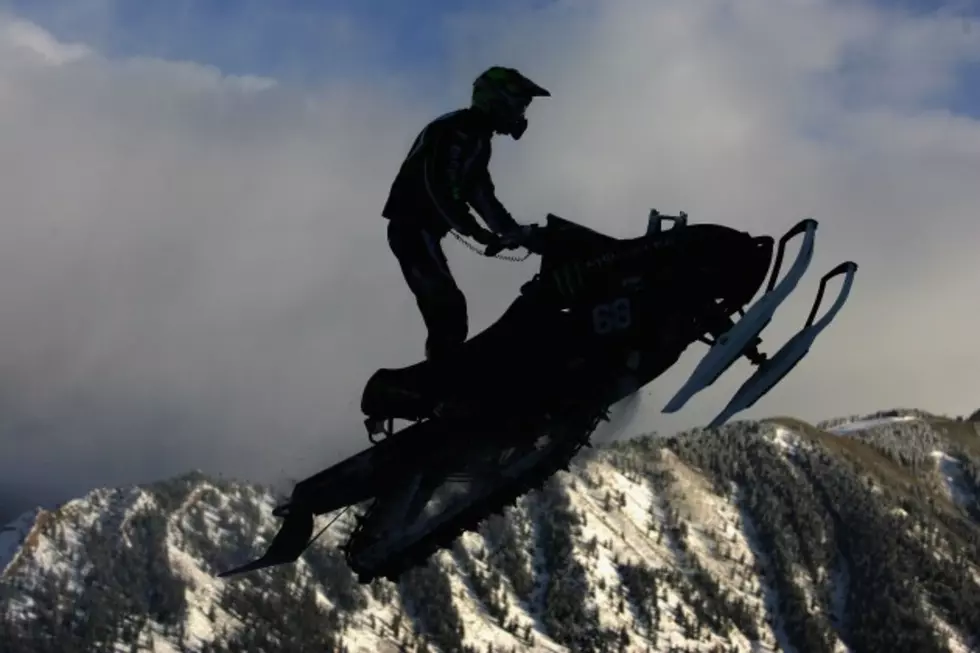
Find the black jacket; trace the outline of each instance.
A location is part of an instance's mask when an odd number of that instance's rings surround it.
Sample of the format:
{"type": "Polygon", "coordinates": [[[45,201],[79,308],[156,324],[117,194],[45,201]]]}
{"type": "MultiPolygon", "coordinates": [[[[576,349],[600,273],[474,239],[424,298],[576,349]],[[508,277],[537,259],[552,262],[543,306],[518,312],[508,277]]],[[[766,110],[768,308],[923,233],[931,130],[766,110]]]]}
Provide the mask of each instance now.
{"type": "Polygon", "coordinates": [[[452,229],[464,234],[471,234],[480,227],[469,210],[470,205],[477,212],[490,229],[498,234],[517,227],[516,222],[496,197],[488,169],[493,131],[479,112],[468,108],[448,113],[429,123],[416,138],[393,183],[382,214],[387,219],[408,221],[440,237],[452,229]]]}

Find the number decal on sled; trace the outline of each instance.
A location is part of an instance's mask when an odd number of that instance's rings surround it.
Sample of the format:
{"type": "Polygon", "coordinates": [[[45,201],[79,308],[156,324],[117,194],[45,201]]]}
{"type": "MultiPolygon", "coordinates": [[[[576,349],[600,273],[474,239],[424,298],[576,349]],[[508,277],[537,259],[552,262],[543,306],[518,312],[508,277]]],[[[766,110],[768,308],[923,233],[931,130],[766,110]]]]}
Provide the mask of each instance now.
{"type": "Polygon", "coordinates": [[[596,305],[592,312],[593,330],[598,335],[604,335],[612,332],[629,329],[632,323],[631,303],[629,298],[623,297],[610,302],[596,305]]]}

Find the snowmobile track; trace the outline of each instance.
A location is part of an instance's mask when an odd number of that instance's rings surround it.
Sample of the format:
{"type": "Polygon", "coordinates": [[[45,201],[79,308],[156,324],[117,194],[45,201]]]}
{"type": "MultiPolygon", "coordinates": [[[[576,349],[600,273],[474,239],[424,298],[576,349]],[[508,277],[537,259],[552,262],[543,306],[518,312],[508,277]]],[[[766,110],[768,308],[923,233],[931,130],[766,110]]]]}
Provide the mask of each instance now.
{"type": "MultiPolygon", "coordinates": [[[[418,541],[396,557],[388,564],[370,571],[361,569],[351,560],[346,546],[344,550],[349,565],[357,576],[359,583],[366,584],[379,577],[383,577],[396,583],[399,577],[408,570],[425,564],[432,555],[443,549],[450,549],[455,540],[466,532],[476,532],[483,521],[494,514],[503,514],[505,509],[516,504],[517,500],[532,491],[540,489],[558,471],[567,470],[572,460],[582,447],[589,445],[589,439],[600,421],[596,417],[581,436],[565,440],[557,446],[554,454],[530,469],[517,480],[501,488],[494,493],[474,503],[471,507],[418,541]]],[[[357,520],[357,527],[349,539],[348,544],[355,541],[370,513],[370,508],[368,513],[357,520]]]]}

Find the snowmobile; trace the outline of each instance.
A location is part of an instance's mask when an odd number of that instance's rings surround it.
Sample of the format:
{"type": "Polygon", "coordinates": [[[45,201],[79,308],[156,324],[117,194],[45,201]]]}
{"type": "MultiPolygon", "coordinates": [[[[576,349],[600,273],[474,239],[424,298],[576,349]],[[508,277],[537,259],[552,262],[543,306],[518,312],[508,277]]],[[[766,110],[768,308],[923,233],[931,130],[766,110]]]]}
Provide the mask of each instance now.
{"type": "MultiPolygon", "coordinates": [[[[758,368],[709,426],[717,426],[751,406],[792,370],[846,302],[858,264],[844,261],[824,275],[804,327],[771,357],[759,351],[760,335],[784,300],[792,293],[812,260],[817,221],[804,218],[776,242],[770,235],[755,236],[720,224],[689,224],[687,213],[667,217],[652,209],[644,235],[617,239],[551,214],[521,245],[541,258],[539,271],[522,287],[519,296],[496,322],[466,342],[450,361],[422,361],[403,368],[377,370],[366,383],[360,403],[372,446],[296,484],[289,501],[272,512],[285,521],[263,557],[218,575],[224,577],[296,561],[312,542],[314,517],[366,503],[343,547],[347,563],[362,584],[382,576],[393,580],[516,500],[568,466],[613,405],[638,391],[673,366],[688,347],[699,341],[711,347],[663,412],[676,412],[743,356],[758,368]],[[836,301],[819,321],[816,317],[829,279],[845,275],[836,301]],[[803,236],[796,259],[780,281],[788,241],[803,236]],[[749,304],[765,283],[764,293],[749,304]],[[394,422],[409,422],[397,431],[394,422]]],[[[496,256],[502,248],[490,246],[483,253],[496,256]]]]}

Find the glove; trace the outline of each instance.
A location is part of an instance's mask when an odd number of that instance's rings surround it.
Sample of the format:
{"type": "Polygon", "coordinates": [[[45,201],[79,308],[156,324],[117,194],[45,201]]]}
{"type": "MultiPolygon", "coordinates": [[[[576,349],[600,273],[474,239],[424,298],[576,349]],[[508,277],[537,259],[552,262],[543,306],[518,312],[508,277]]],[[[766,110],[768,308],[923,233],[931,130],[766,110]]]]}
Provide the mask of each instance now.
{"type": "Polygon", "coordinates": [[[492,232],[482,228],[476,228],[469,235],[478,242],[486,246],[500,246],[501,242],[501,238],[492,232]]]}
{"type": "Polygon", "coordinates": [[[484,255],[492,257],[495,256],[501,251],[505,249],[513,249],[524,245],[533,233],[534,225],[521,225],[502,234],[498,235],[488,231],[482,234],[488,238],[490,242],[480,241],[487,245],[484,255]]]}
{"type": "Polygon", "coordinates": [[[533,229],[533,225],[520,225],[500,235],[500,243],[505,248],[513,248],[520,247],[530,236],[533,229]]]}

